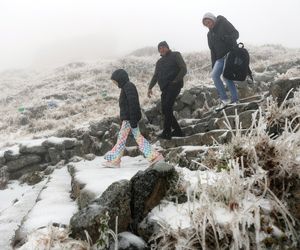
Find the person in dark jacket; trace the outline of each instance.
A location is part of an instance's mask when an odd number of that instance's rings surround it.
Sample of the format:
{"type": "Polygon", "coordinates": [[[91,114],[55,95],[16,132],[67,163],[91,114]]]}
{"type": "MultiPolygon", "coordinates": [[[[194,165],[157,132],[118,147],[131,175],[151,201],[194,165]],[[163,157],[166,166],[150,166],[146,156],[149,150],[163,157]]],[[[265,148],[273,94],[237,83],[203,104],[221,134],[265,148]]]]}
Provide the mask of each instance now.
{"type": "Polygon", "coordinates": [[[233,81],[223,78],[231,94],[231,100],[228,98],[221,76],[223,72],[226,56],[229,51],[237,45],[236,41],[239,37],[239,33],[231,23],[224,17],[220,15],[216,17],[211,13],[206,13],[203,17],[202,21],[204,26],[206,26],[209,30],[207,35],[208,43],[211,52],[212,72],[212,77],[220,98],[221,100],[221,105],[217,109],[221,109],[225,107],[230,104],[235,105],[238,103],[238,95],[236,87],[233,81]]]}
{"type": "Polygon", "coordinates": [[[132,133],[139,147],[139,149],[145,156],[149,161],[152,166],[155,163],[164,159],[162,155],[154,149],[151,145],[142,135],[139,130],[138,123],[141,118],[141,112],[138,93],[136,87],[133,83],[129,81],[128,73],[123,69],[119,69],[114,71],[110,79],[121,89],[119,100],[120,114],[120,118],[122,122],[121,128],[119,132],[117,142],[113,149],[106,153],[104,157],[107,161],[103,164],[107,167],[120,167],[121,158],[124,151],[127,138],[130,132],[132,133]]]}
{"type": "Polygon", "coordinates": [[[176,98],[179,94],[183,85],[183,79],[187,72],[186,65],[180,53],[171,51],[168,46],[167,42],[163,41],[158,44],[158,50],[161,56],[161,58],[157,61],[154,74],[149,85],[148,92],[148,97],[150,98],[152,94],[152,89],[158,81],[158,84],[162,93],[161,95],[162,113],[164,117],[164,124],[163,131],[158,138],[171,140],[172,136],[177,137],[183,137],[184,135],[173,113],[173,108],[176,98]]]}

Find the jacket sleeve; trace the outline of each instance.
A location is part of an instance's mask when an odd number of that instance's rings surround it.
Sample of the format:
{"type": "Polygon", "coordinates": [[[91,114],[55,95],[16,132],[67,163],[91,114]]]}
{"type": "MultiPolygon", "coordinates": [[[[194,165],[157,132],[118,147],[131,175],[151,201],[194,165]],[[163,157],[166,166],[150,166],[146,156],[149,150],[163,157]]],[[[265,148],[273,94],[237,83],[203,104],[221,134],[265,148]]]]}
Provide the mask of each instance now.
{"type": "Polygon", "coordinates": [[[212,68],[213,68],[216,61],[216,57],[214,49],[211,42],[211,39],[208,32],[207,37],[208,41],[208,45],[210,49],[211,54],[211,58],[212,68]]]}
{"type": "Polygon", "coordinates": [[[212,49],[211,51],[211,58],[212,68],[213,68],[216,61],[216,58],[215,53],[212,49]]]}
{"type": "Polygon", "coordinates": [[[129,121],[132,128],[136,128],[139,120],[140,109],[138,93],[135,87],[131,85],[125,85],[124,87],[124,91],[127,99],[129,111],[129,121]]]}
{"type": "Polygon", "coordinates": [[[148,89],[152,89],[154,87],[158,80],[158,63],[156,63],[155,70],[154,74],[150,82],[148,89]]]}
{"type": "Polygon", "coordinates": [[[239,33],[231,23],[225,18],[224,19],[224,26],[225,34],[222,38],[222,39],[228,46],[232,48],[232,47],[236,46],[236,41],[239,37],[239,33]]]}
{"type": "Polygon", "coordinates": [[[176,62],[180,69],[179,73],[177,75],[173,81],[173,82],[177,82],[182,81],[184,76],[186,75],[187,71],[186,63],[185,62],[182,56],[178,51],[176,54],[176,62]]]}

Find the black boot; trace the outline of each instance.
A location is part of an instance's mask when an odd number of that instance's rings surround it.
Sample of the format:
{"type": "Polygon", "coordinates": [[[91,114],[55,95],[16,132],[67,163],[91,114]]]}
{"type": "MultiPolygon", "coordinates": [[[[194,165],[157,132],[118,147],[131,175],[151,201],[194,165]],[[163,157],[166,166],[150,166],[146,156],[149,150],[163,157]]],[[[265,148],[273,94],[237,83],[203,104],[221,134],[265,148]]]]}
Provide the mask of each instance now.
{"type": "Polygon", "coordinates": [[[171,133],[162,132],[162,133],[158,135],[158,139],[160,139],[171,140],[172,138],[171,133]]]}
{"type": "Polygon", "coordinates": [[[183,131],[181,130],[173,130],[171,134],[172,137],[185,137],[185,135],[183,131]]]}

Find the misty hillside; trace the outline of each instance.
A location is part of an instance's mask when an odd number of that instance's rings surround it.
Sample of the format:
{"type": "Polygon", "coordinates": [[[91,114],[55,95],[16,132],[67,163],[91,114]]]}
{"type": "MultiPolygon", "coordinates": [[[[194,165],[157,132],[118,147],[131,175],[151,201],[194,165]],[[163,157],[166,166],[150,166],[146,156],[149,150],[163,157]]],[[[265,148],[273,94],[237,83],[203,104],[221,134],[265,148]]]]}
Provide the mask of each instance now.
{"type": "MultiPolygon", "coordinates": [[[[142,107],[148,107],[160,96],[158,87],[155,88],[155,97],[150,100],[146,97],[147,86],[154,71],[155,63],[159,57],[155,47],[146,47],[132,52],[128,56],[115,60],[100,60],[93,62],[74,62],[52,69],[42,71],[18,70],[12,70],[1,72],[0,77],[1,92],[0,99],[0,138],[2,146],[12,140],[43,135],[49,135],[58,129],[84,126],[91,121],[100,119],[109,116],[117,115],[119,90],[110,82],[111,73],[118,68],[124,68],[129,74],[131,81],[136,84],[139,92],[142,107]]],[[[259,47],[249,47],[251,58],[251,67],[254,73],[254,78],[266,83],[279,78],[298,76],[300,71],[299,65],[300,55],[300,49],[288,49],[278,45],[266,45],[259,47]]],[[[209,76],[210,70],[210,57],[208,51],[182,54],[188,66],[188,73],[185,79],[185,87],[208,85],[213,86],[209,76]]]]}

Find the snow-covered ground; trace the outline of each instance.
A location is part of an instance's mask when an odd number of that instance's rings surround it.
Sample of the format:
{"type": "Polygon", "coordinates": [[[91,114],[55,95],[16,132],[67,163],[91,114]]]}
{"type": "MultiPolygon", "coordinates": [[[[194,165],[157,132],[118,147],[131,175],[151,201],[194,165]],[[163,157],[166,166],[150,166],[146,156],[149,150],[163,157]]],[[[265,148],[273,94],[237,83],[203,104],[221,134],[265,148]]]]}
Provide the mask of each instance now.
{"type": "Polygon", "coordinates": [[[6,250],[11,249],[10,244],[11,240],[13,240],[16,231],[22,223],[23,219],[34,206],[39,195],[48,180],[45,180],[33,186],[21,185],[16,181],[9,184],[8,188],[4,190],[0,190],[1,209],[0,216],[0,249],[6,250]]]}
{"type": "Polygon", "coordinates": [[[75,163],[72,163],[75,169],[75,179],[80,183],[85,184],[84,189],[89,192],[93,193],[95,197],[100,196],[107,188],[110,184],[116,181],[123,179],[130,179],[135,175],[137,171],[144,170],[149,166],[149,162],[142,156],[133,157],[123,156],[121,162],[121,168],[106,168],[101,165],[105,161],[103,157],[97,157],[92,161],[87,161],[75,163]],[[101,171],[98,170],[101,169],[101,171]]]}
{"type": "Polygon", "coordinates": [[[43,190],[39,196],[37,201],[33,208],[26,217],[21,228],[21,236],[26,235],[40,227],[46,226],[51,223],[56,223],[61,224],[68,225],[71,217],[77,210],[77,203],[70,198],[70,186],[71,178],[66,167],[60,169],[56,169],[51,175],[48,182],[43,190]]]}
{"type": "MultiPolygon", "coordinates": [[[[11,249],[10,244],[15,235],[15,231],[19,229],[18,237],[24,237],[36,231],[38,228],[45,227],[53,223],[64,224],[68,225],[71,217],[78,209],[77,203],[70,198],[71,184],[71,177],[65,165],[60,168],[55,170],[48,178],[33,186],[29,186],[25,184],[21,184],[17,181],[11,182],[6,190],[0,190],[0,250],[6,250],[11,249]]],[[[123,157],[120,168],[115,169],[105,168],[100,164],[104,162],[103,157],[97,157],[92,161],[81,161],[73,164],[76,170],[76,176],[82,183],[86,183],[85,188],[92,192],[97,196],[101,194],[111,183],[123,179],[130,179],[137,171],[146,169],[149,166],[147,160],[141,156],[136,157],[123,157]]]]}

